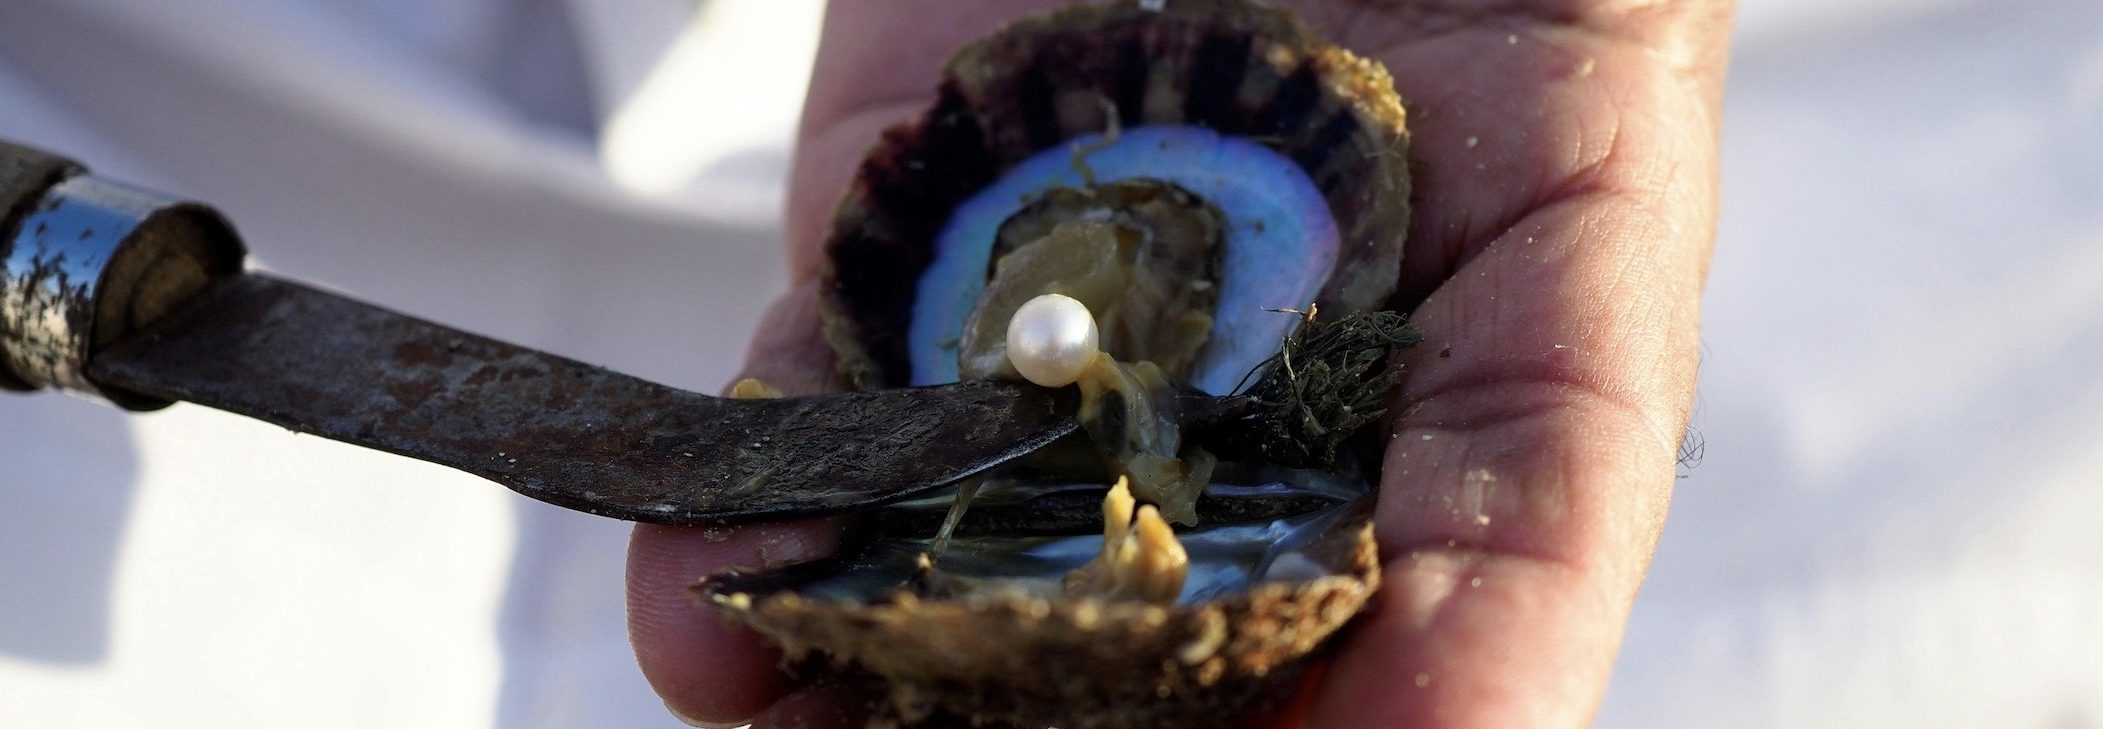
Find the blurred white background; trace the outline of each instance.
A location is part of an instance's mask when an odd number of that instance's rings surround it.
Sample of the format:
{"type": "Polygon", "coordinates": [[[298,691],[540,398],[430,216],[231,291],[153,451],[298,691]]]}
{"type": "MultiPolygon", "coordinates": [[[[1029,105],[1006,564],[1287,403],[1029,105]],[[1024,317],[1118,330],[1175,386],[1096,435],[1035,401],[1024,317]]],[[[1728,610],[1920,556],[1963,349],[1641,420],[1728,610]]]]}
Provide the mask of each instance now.
{"type": "MultiPolygon", "coordinates": [[[[1687,472],[1600,722],[1605,727],[2103,727],[2103,377],[2103,61],[2103,5],[2091,0],[1768,0],[1743,7],[1727,109],[1723,224],[1709,296],[1699,427],[1707,458],[1687,472]]],[[[71,153],[105,174],[212,201],[237,221],[263,266],[422,315],[691,389],[715,390],[731,375],[761,306],[784,282],[775,242],[788,147],[818,27],[818,0],[0,0],[0,136],[71,153]]],[[[0,399],[0,727],[475,727],[673,726],[631,663],[620,613],[625,526],[546,507],[439,468],[342,447],[190,406],[136,419],[58,395],[0,399]]]]}

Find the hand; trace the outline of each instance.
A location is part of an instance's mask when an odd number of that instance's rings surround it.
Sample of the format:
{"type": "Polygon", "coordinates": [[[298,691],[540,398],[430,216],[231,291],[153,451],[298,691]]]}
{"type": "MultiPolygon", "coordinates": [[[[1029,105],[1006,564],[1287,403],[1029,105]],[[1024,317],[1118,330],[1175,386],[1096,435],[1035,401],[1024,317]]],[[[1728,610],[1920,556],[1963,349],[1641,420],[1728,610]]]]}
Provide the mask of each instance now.
{"type": "MultiPolygon", "coordinates": [[[[1699,299],[1713,234],[1719,101],[1731,7],[1728,0],[1308,0],[1292,4],[1325,37],[1386,64],[1409,107],[1418,200],[1395,307],[1412,313],[1427,342],[1407,353],[1376,525],[1386,567],[1377,605],[1288,711],[1267,723],[1329,727],[1576,727],[1587,723],[1601,698],[1630,608],[1664,519],[1695,380],[1699,299]]],[[[840,2],[830,8],[795,165],[787,232],[796,287],[775,306],[752,349],[748,373],[796,393],[832,387],[831,361],[814,319],[815,280],[830,209],[878,132],[927,105],[941,62],[952,49],[1014,17],[1057,4],[1048,0],[840,2]]],[[[763,642],[694,605],[685,589],[699,576],[728,566],[788,562],[830,552],[833,532],[823,524],[792,524],[724,532],[639,526],[632,545],[629,581],[632,635],[644,673],[675,712],[700,721],[856,723],[853,688],[792,686],[763,642]]]]}

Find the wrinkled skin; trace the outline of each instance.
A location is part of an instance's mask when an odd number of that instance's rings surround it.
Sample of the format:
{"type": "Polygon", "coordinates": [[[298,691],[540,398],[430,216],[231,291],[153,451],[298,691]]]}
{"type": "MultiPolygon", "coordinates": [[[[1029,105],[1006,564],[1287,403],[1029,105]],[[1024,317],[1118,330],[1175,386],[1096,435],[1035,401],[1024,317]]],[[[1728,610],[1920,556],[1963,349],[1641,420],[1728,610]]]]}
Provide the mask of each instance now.
{"type": "MultiPolygon", "coordinates": [[[[1256,720],[1263,726],[1376,727],[1573,727],[1587,725],[1603,693],[1630,609],[1665,516],[1695,381],[1699,300],[1713,234],[1719,101],[1731,8],[1728,0],[1452,0],[1310,1],[1291,3],[1323,36],[1386,64],[1410,107],[1419,199],[1395,307],[1412,312],[1428,341],[1405,355],[1409,375],[1398,395],[1378,517],[1386,579],[1376,608],[1282,714],[1256,720]]],[[[1044,1],[840,0],[832,4],[802,126],[786,228],[795,288],[774,307],[751,350],[749,373],[796,393],[832,388],[830,354],[817,335],[813,299],[824,227],[862,152],[880,130],[925,106],[948,51],[1016,16],[1056,4],[1044,1]]],[[[674,712],[696,722],[755,721],[758,727],[859,725],[867,699],[857,686],[794,684],[762,641],[694,605],[686,589],[696,577],[724,567],[776,563],[824,554],[835,543],[827,523],[751,527],[730,535],[642,525],[633,537],[629,579],[632,636],[643,671],[674,712]]]]}

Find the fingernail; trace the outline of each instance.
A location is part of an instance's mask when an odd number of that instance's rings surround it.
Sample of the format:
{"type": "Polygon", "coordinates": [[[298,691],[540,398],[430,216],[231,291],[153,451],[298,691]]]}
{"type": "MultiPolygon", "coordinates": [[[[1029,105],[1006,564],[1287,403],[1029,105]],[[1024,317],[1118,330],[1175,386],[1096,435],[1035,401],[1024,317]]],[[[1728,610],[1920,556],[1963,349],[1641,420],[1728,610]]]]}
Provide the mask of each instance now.
{"type": "Polygon", "coordinates": [[[731,729],[744,726],[750,722],[708,722],[693,718],[682,713],[667,701],[664,705],[668,713],[683,723],[687,725],[704,729],[731,729]]]}

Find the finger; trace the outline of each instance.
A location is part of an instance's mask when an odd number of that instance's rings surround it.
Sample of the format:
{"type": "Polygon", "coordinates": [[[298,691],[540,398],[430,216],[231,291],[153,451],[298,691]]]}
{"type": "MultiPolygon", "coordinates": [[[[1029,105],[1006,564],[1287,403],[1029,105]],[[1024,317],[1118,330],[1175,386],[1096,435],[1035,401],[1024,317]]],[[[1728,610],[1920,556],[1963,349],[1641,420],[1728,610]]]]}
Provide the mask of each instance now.
{"type": "MultiPolygon", "coordinates": [[[[733,567],[765,568],[831,555],[837,545],[838,527],[829,520],[726,528],[702,528],[638,525],[631,538],[627,578],[630,638],[645,677],[674,714],[690,721],[721,723],[749,720],[795,685],[779,668],[780,656],[764,639],[697,603],[691,589],[699,578],[733,567]]],[[[830,353],[819,332],[815,310],[815,283],[806,283],[791,290],[768,311],[750,352],[744,373],[790,394],[806,394],[836,389],[830,353]]]]}
{"type": "MultiPolygon", "coordinates": [[[[1460,154],[1427,151],[1438,163],[1463,170],[1425,174],[1423,194],[1438,236],[1471,210],[1509,212],[1455,259],[1443,282],[1415,311],[1428,342],[1402,359],[1410,375],[1399,398],[1399,421],[1386,460],[1377,524],[1387,566],[1376,612],[1353,633],[1321,688],[1312,721],[1315,726],[1570,727],[1586,725],[1603,691],[1625,621],[1669,502],[1675,450],[1693,391],[1699,294],[1713,218],[1714,136],[1711,94],[1661,77],[1648,48],[1595,39],[1572,46],[1596,64],[1581,84],[1557,77],[1529,78],[1526,64],[1493,69],[1511,83],[1491,98],[1469,98],[1495,86],[1449,92],[1452,102],[1416,119],[1419,143],[1474,134],[1496,141],[1515,128],[1529,132],[1520,152],[1498,151],[1520,178],[1485,176],[1460,154]],[[1558,115],[1554,122],[1497,122],[1500,106],[1515,100],[1558,115]],[[1589,144],[1598,154],[1580,166],[1559,158],[1525,159],[1522,148],[1583,154],[1589,144]]],[[[1431,68],[1403,62],[1397,81],[1431,68]]]]}
{"type": "MultiPolygon", "coordinates": [[[[1425,1],[1368,7],[1331,31],[1351,48],[1385,64],[1409,110],[1413,188],[1411,227],[1395,304],[1411,310],[1491,243],[1542,207],[1570,199],[1607,183],[1657,188],[1686,181],[1679,189],[1713,196],[1713,164],[1698,164],[1714,151],[1730,0],[1697,0],[1649,9],[1614,0],[1510,0],[1482,3],[1425,1]],[[1642,125],[1641,134],[1624,127],[1624,123],[1642,125]]],[[[1686,236],[1704,240],[1709,220],[1686,236]]]]}
{"type": "Polygon", "coordinates": [[[1678,256],[1683,285],[1631,282],[1642,270],[1589,236],[1640,237],[1655,233],[1615,221],[1609,206],[1586,204],[1543,217],[1531,230],[1538,240],[1571,233],[1577,239],[1532,255],[1553,259],[1531,269],[1508,261],[1518,255],[1499,241],[1418,309],[1429,346],[1409,359],[1415,378],[1404,388],[1407,405],[1386,460],[1377,527],[1388,565],[1378,614],[1357,634],[1332,673],[1323,706],[1355,705],[1394,712],[1386,720],[1424,726],[1583,726],[1603,687],[1620,631],[1665,511],[1693,367],[1693,294],[1693,255],[1678,256]]]}
{"type": "Polygon", "coordinates": [[[690,722],[731,723],[750,719],[793,687],[792,679],[779,669],[780,654],[760,636],[730,622],[727,617],[696,602],[691,588],[700,577],[733,567],[763,568],[823,557],[835,550],[837,530],[823,521],[716,529],[639,525],[631,538],[628,566],[628,611],[631,642],[645,677],[674,714],[690,722]]]}
{"type": "Polygon", "coordinates": [[[819,282],[806,280],[795,284],[771,305],[760,323],[740,377],[757,379],[788,395],[803,395],[839,391],[846,385],[838,379],[832,348],[825,339],[818,312],[819,282]]]}
{"type": "Polygon", "coordinates": [[[1573,727],[1586,725],[1604,687],[1627,614],[1669,499],[1675,432],[1685,413],[1666,385],[1636,382],[1648,367],[1602,361],[1649,354],[1691,372],[1680,342],[1644,348],[1638,319],[1610,313],[1602,323],[1587,312],[1617,308],[1605,284],[1534,278],[1498,290],[1513,308],[1485,319],[1460,301],[1482,304],[1489,299],[1462,282],[1476,265],[1495,266],[1501,254],[1494,247],[1421,308],[1419,321],[1445,360],[1430,352],[1418,356],[1458,365],[1426,373],[1386,461],[1378,528],[1387,567],[1376,613],[1351,636],[1318,700],[1317,726],[1573,727]],[[1519,291],[1529,284],[1548,289],[1531,297],[1519,291]]]}

